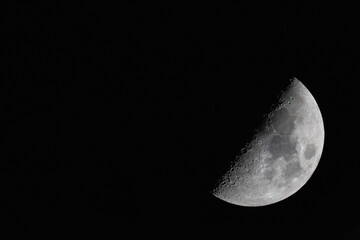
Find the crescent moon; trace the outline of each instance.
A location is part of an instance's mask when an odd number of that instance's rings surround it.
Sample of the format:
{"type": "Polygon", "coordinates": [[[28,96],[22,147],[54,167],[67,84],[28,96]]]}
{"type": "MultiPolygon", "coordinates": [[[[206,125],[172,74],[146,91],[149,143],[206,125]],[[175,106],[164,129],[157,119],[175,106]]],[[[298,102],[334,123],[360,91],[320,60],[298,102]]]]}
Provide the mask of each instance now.
{"type": "Polygon", "coordinates": [[[313,96],[309,91],[298,79],[295,78],[290,80],[290,84],[282,94],[276,106],[266,117],[263,125],[253,138],[236,158],[228,172],[224,174],[212,192],[214,196],[229,203],[244,206],[263,206],[275,203],[285,199],[297,192],[310,178],[317,167],[322,153],[324,142],[324,126],[322,116],[319,108],[313,96]]]}

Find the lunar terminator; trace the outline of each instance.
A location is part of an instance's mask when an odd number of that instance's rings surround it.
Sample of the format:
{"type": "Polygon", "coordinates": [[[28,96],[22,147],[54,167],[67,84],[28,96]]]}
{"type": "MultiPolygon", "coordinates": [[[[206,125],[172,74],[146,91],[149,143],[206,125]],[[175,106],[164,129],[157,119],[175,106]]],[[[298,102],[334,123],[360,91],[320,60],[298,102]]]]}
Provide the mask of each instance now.
{"type": "Polygon", "coordinates": [[[225,173],[212,192],[216,197],[230,203],[243,206],[263,206],[275,203],[285,199],[297,192],[310,178],[318,165],[322,153],[324,142],[324,128],[323,121],[320,110],[313,96],[309,91],[298,79],[295,78],[290,81],[288,88],[283,92],[277,105],[266,117],[263,125],[253,138],[241,152],[232,165],[229,171],[225,173]]]}

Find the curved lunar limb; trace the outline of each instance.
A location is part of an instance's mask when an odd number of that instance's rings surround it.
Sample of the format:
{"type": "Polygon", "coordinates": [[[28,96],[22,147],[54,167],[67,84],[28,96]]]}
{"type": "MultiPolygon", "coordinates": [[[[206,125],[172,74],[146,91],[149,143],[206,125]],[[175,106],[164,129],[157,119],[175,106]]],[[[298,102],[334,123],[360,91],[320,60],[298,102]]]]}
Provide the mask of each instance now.
{"type": "Polygon", "coordinates": [[[243,206],[262,206],[272,204],[287,198],[296,192],[308,181],[318,165],[322,152],[324,141],[324,128],[323,121],[320,110],[313,96],[309,91],[298,79],[294,78],[290,82],[289,86],[283,93],[278,104],[267,116],[262,127],[242,151],[230,169],[221,179],[212,192],[218,198],[230,203],[243,206]]]}

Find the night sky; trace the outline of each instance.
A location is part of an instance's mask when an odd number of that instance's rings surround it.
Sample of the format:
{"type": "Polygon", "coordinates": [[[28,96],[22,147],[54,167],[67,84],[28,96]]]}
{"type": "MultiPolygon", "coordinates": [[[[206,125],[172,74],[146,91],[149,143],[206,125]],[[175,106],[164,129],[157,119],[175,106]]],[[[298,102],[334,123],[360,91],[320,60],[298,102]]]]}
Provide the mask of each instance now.
{"type": "Polygon", "coordinates": [[[4,19],[1,72],[2,145],[0,167],[0,199],[0,239],[17,239],[34,236],[38,239],[146,239],[152,237],[162,239],[360,239],[360,217],[358,136],[359,132],[358,110],[359,96],[357,88],[359,57],[357,46],[354,7],[322,1],[319,5],[298,3],[217,5],[112,5],[84,2],[74,6],[49,1],[45,4],[21,4],[7,5],[2,8],[4,19]],[[249,208],[232,205],[213,197],[209,191],[250,138],[292,77],[298,78],[314,96],[322,113],[325,129],[325,142],[321,160],[311,179],[295,194],[283,201],[265,207],[249,208]]]}

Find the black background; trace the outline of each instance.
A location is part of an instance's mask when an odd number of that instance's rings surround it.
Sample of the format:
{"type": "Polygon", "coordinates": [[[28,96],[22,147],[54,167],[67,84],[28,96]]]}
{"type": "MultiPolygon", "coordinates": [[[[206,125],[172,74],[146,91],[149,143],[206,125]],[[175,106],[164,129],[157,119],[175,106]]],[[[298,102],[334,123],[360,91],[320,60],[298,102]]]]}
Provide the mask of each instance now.
{"type": "Polygon", "coordinates": [[[232,5],[223,4],[196,6],[191,5],[125,6],[85,2],[73,6],[49,1],[45,4],[27,4],[3,5],[5,27],[2,32],[3,44],[1,102],[3,143],[1,147],[0,177],[1,197],[0,211],[3,239],[31,236],[47,239],[134,239],[154,236],[168,239],[360,239],[359,163],[357,151],[358,119],[357,68],[355,13],[354,7],[324,1],[318,5],[298,3],[265,4],[255,3],[232,5]],[[265,114],[292,77],[297,77],[313,94],[321,110],[325,126],[325,143],[320,164],[309,182],[294,195],[283,201],[266,207],[248,208],[231,205],[212,196],[209,190],[254,132],[265,114]]]}

